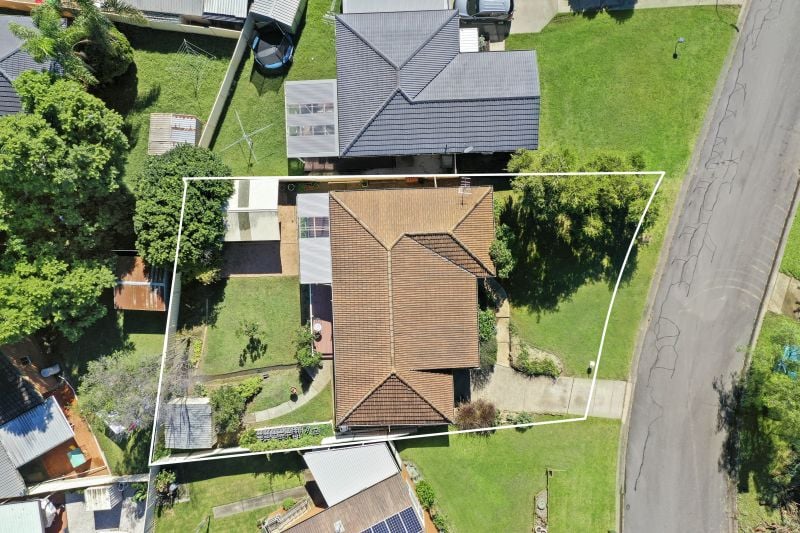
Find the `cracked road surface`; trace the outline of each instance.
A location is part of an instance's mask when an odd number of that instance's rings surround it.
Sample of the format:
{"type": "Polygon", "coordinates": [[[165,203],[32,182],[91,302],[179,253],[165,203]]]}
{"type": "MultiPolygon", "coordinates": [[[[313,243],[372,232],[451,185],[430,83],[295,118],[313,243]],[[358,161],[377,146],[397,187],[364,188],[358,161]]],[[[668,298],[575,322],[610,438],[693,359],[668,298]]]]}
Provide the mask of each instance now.
{"type": "Polygon", "coordinates": [[[725,468],[724,444],[726,433],[721,401],[731,388],[732,376],[741,372],[744,356],[740,348],[749,342],[798,179],[800,160],[800,39],[796,38],[800,21],[800,0],[754,0],[746,17],[737,47],[697,163],[688,174],[689,188],[678,214],[678,223],[652,309],[638,367],[626,454],[623,532],[722,532],[732,529],[733,505],[725,468]]]}

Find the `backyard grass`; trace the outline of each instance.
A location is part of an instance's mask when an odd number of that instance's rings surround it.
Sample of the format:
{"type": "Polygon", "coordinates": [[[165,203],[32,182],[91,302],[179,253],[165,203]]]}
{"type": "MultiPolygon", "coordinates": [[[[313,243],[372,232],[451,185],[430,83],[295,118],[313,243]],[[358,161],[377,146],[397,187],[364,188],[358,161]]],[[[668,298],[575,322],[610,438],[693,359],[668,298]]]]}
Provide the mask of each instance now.
{"type": "Polygon", "coordinates": [[[209,527],[201,530],[222,532],[233,531],[256,531],[256,520],[267,516],[275,507],[268,507],[218,520],[213,518],[212,508],[218,506],[265,494],[303,485],[302,460],[299,455],[293,453],[232,459],[226,459],[198,462],[175,468],[178,484],[188,483],[189,502],[177,503],[170,509],[161,509],[156,520],[156,531],[167,532],[193,532],[207,516],[211,516],[209,527]]]}
{"type": "Polygon", "coordinates": [[[247,407],[247,412],[251,412],[263,410],[271,408],[286,402],[290,400],[290,391],[293,386],[302,391],[303,385],[303,381],[300,374],[301,370],[297,369],[290,369],[288,370],[274,370],[269,372],[269,377],[263,381],[263,385],[261,391],[252,400],[247,407]]]}
{"type": "Polygon", "coordinates": [[[315,397],[310,401],[296,410],[277,418],[272,419],[258,426],[268,425],[273,426],[330,421],[333,417],[333,401],[332,386],[329,384],[315,397]]]}
{"type": "MultiPolygon", "coordinates": [[[[506,49],[537,49],[542,95],[540,134],[541,146],[571,146],[580,154],[602,149],[644,152],[649,169],[667,171],[661,193],[663,213],[650,232],[650,243],[639,250],[637,270],[619,292],[609,329],[599,375],[604,378],[627,379],[636,336],[664,235],[699,130],[735,30],[730,26],[737,18],[738,8],[721,6],[646,10],[638,10],[622,22],[603,12],[592,18],[568,15],[558,17],[539,34],[510,35],[506,43],[506,49]],[[678,36],[686,37],[686,45],[677,61],[672,58],[673,47],[678,36]]],[[[569,374],[580,374],[596,356],[602,326],[613,286],[602,282],[586,284],[552,311],[535,312],[511,293],[512,318],[523,340],[559,355],[569,374]]]]}
{"type": "Polygon", "coordinates": [[[300,323],[300,290],[298,277],[277,277],[231,278],[206,289],[211,292],[221,292],[220,300],[216,305],[207,333],[205,350],[200,367],[203,373],[213,375],[278,364],[294,363],[294,334],[300,323]],[[243,355],[247,343],[245,339],[237,335],[236,330],[243,321],[254,321],[259,323],[264,332],[261,340],[266,346],[266,352],[258,358],[243,355]]]}
{"type": "Polygon", "coordinates": [[[326,79],[335,78],[334,25],[322,18],[331,6],[331,0],[308,0],[304,22],[296,39],[296,47],[292,64],[288,72],[281,75],[266,77],[255,71],[252,54],[248,51],[239,72],[234,91],[221,122],[212,149],[222,155],[223,159],[233,170],[233,175],[287,175],[289,171],[285,142],[284,93],[284,81],[289,80],[326,79]],[[253,136],[253,149],[255,157],[251,162],[248,149],[244,143],[228,148],[243,136],[234,112],[238,112],[245,132],[251,133],[262,128],[268,128],[253,136]]]}
{"type": "Polygon", "coordinates": [[[122,113],[130,130],[131,149],[128,155],[125,171],[125,180],[130,185],[132,176],[139,172],[143,166],[147,151],[150,113],[158,112],[188,114],[196,116],[203,122],[207,119],[225,72],[236,41],[231,39],[146,29],[132,26],[120,25],[120,29],[125,33],[134,49],[134,59],[136,66],[135,78],[128,77],[123,86],[110,89],[114,93],[103,98],[122,113]],[[177,52],[185,39],[215,57],[205,62],[200,70],[194,68],[197,64],[189,55],[177,52]]]}
{"type": "Polygon", "coordinates": [[[547,486],[546,470],[552,468],[557,485],[549,499],[550,531],[559,532],[587,531],[609,531],[615,528],[615,480],[619,421],[590,418],[587,422],[535,427],[523,432],[512,430],[499,431],[489,436],[471,435],[452,435],[448,437],[403,441],[398,443],[401,456],[417,465],[423,475],[433,486],[440,507],[448,517],[457,532],[487,531],[487,524],[491,524],[491,531],[533,531],[534,496],[547,486]]]}

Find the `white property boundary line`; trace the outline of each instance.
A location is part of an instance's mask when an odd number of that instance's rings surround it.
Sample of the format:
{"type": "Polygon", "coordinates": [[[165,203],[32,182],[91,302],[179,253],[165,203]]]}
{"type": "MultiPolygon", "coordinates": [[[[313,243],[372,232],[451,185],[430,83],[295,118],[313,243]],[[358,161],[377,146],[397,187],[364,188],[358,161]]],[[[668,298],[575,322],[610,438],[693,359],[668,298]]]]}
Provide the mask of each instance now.
{"type": "MultiPolygon", "coordinates": [[[[445,179],[459,179],[463,177],[478,178],[510,178],[529,176],[600,176],[604,175],[619,176],[657,176],[656,182],[639,219],[615,283],[603,326],[586,407],[583,416],[519,424],[509,424],[493,427],[396,436],[386,435],[321,445],[265,451],[223,454],[194,458],[190,457],[172,460],[166,458],[153,462],[153,456],[157,434],[161,392],[166,354],[169,338],[165,334],[150,447],[150,466],[175,464],[261,455],[304,451],[313,449],[343,447],[378,442],[397,441],[511,429],[516,429],[584,421],[588,419],[593,400],[608,327],[614,304],[629,259],[642,226],[665,176],[665,171],[627,171],[623,172],[500,173],[458,174],[407,174],[361,175],[307,177],[303,176],[225,177],[183,177],[184,184],[170,293],[170,302],[174,293],[188,184],[192,181],[215,180],[276,180],[280,182],[322,182],[326,183],[337,182],[344,183],[366,181],[404,180],[408,178],[445,179]]],[[[167,328],[169,327],[172,311],[170,305],[167,316],[167,328]]]]}

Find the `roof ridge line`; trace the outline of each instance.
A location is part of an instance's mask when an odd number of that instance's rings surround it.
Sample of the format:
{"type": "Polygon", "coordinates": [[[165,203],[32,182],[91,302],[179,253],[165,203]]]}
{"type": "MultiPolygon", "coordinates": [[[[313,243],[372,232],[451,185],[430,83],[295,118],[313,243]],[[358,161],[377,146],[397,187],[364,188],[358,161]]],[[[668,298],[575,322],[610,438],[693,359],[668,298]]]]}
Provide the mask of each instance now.
{"type": "Polygon", "coordinates": [[[336,15],[336,19],[349,30],[352,34],[356,36],[365,44],[393,67],[398,71],[401,67],[396,64],[384,54],[379,50],[372,45],[365,37],[361,35],[358,31],[341,19],[340,15],[336,15]]]}
{"type": "Polygon", "coordinates": [[[344,204],[334,195],[339,192],[349,192],[347,191],[330,191],[329,194],[330,198],[334,199],[353,219],[355,221],[362,227],[385,249],[389,250],[384,242],[376,235],[374,231],[365,224],[360,219],[349,207],[344,204]]]}
{"type": "Polygon", "coordinates": [[[488,274],[492,276],[491,272],[480,259],[477,258],[471,250],[458,239],[455,235],[450,232],[434,232],[430,233],[404,234],[415,242],[435,255],[438,256],[477,278],[478,276],[474,274],[462,266],[456,263],[449,258],[437,252],[428,246],[418,241],[414,236],[435,235],[447,235],[458,245],[488,274]]]}
{"type": "MultiPolygon", "coordinates": [[[[395,372],[395,376],[404,384],[418,396],[437,413],[441,416],[446,420],[451,420],[445,415],[437,408],[423,395],[419,391],[399,375],[401,374],[395,372]]],[[[431,370],[418,370],[408,369],[411,371],[422,372],[429,371],[431,370]]]]}
{"type": "Polygon", "coordinates": [[[492,187],[487,187],[486,191],[467,211],[462,218],[457,221],[450,230],[450,232],[455,232],[455,231],[477,207],[485,198],[489,194],[493,191],[492,187]]]}
{"type": "MultiPolygon", "coordinates": [[[[343,156],[360,138],[377,117],[385,109],[398,93],[403,93],[402,89],[398,87],[390,93],[385,102],[380,106],[353,137],[353,138],[341,152],[343,156]]],[[[403,95],[410,103],[414,103],[404,94],[403,95]]]]}
{"type": "Polygon", "coordinates": [[[386,383],[391,376],[396,374],[391,370],[388,375],[384,378],[378,381],[375,385],[371,387],[368,391],[359,401],[355,403],[351,409],[344,414],[341,418],[342,421],[353,414],[353,412],[365,402],[380,386],[386,383]]]}
{"type": "MultiPolygon", "coordinates": [[[[449,24],[457,15],[457,11],[453,9],[450,17],[449,17],[433,32],[420,44],[398,68],[401,69],[422,50],[422,48],[428,44],[431,40],[441,32],[443,28],[449,24]]],[[[457,52],[456,55],[457,55],[461,52],[457,52]]],[[[444,70],[445,66],[442,70],[444,70]]]]}

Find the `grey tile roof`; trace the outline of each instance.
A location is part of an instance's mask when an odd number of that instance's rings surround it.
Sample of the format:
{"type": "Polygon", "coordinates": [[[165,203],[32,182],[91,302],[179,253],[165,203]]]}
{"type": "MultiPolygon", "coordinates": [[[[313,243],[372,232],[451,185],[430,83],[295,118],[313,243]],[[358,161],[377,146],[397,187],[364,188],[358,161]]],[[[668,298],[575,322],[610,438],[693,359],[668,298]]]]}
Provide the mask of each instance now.
{"type": "Polygon", "coordinates": [[[73,438],[74,433],[61,408],[55,398],[51,396],[42,404],[26,412],[14,419],[0,426],[0,443],[15,466],[19,467],[39,457],[59,445],[73,438]]]}
{"type": "Polygon", "coordinates": [[[26,486],[23,479],[0,443],[0,498],[9,498],[23,496],[26,492],[26,486]]]}
{"type": "Polygon", "coordinates": [[[340,156],[406,155],[432,153],[459,152],[470,146],[476,152],[497,152],[538,148],[539,99],[540,95],[536,53],[531,51],[460,54],[459,23],[455,10],[387,13],[355,13],[339,15],[336,20],[337,81],[340,156]]]}
{"type": "Polygon", "coordinates": [[[216,440],[212,422],[212,409],[208,398],[183,398],[170,401],[166,406],[164,418],[165,434],[165,447],[171,449],[208,449],[212,447],[216,440]]]}
{"type": "MultiPolygon", "coordinates": [[[[27,411],[43,403],[43,399],[30,382],[23,378],[18,370],[6,356],[0,355],[0,402],[0,425],[7,423],[27,411]]],[[[2,91],[2,77],[0,77],[0,94],[2,91]]]]}

